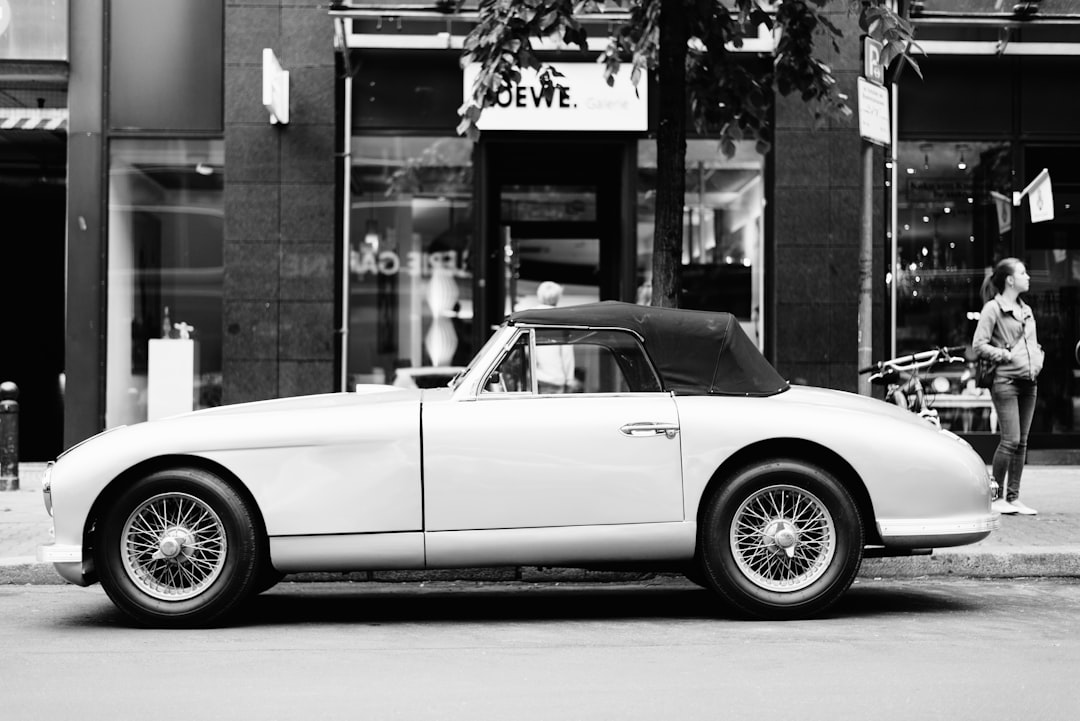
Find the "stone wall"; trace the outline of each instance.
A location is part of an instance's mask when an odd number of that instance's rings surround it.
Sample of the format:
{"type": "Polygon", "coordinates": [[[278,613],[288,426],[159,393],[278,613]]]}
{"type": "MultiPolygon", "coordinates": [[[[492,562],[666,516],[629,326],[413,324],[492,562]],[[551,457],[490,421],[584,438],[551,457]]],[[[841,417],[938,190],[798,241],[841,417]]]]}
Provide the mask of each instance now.
{"type": "Polygon", "coordinates": [[[335,82],[332,23],[325,3],[278,0],[227,0],[225,26],[225,174],[223,399],[226,404],[334,390],[335,124],[335,82]],[[290,72],[290,122],[286,126],[272,125],[261,101],[262,48],[272,48],[284,68],[290,72]]]}
{"type": "MultiPolygon", "coordinates": [[[[772,219],[774,232],[773,275],[775,364],[787,379],[801,379],[812,384],[852,391],[857,389],[858,345],[858,269],[862,184],[861,147],[857,117],[857,79],[861,72],[861,38],[856,16],[848,16],[845,8],[829,16],[845,32],[837,54],[826,41],[820,54],[833,70],[856,115],[848,121],[831,121],[815,129],[812,111],[799,97],[777,98],[772,219]]],[[[885,336],[883,308],[885,267],[884,196],[875,192],[873,324],[874,359],[880,358],[885,336]]],[[[875,188],[883,188],[884,151],[875,148],[875,188]]]]}

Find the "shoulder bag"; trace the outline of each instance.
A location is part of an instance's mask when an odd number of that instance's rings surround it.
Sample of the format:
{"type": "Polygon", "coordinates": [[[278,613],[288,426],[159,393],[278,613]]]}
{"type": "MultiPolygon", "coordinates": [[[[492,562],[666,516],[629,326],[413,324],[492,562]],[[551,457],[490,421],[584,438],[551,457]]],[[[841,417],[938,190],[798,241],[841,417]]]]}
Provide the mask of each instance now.
{"type": "Polygon", "coordinates": [[[991,388],[996,372],[997,362],[988,357],[980,356],[976,358],[975,367],[975,383],[978,388],[991,388]]]}
{"type": "MultiPolygon", "coordinates": [[[[992,388],[998,361],[981,355],[976,358],[975,365],[975,383],[978,388],[992,388]]],[[[999,311],[1001,307],[998,303],[999,311]]]]}

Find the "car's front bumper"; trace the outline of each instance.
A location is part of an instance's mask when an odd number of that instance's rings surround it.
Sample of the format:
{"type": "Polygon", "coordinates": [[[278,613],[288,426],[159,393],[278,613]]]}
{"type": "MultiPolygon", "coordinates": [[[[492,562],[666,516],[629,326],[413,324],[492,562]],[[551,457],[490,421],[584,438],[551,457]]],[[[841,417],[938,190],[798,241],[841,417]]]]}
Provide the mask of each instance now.
{"type": "Polygon", "coordinates": [[[70,583],[81,586],[87,586],[93,582],[84,570],[82,548],[77,545],[47,544],[37,548],[37,561],[53,564],[54,568],[60,576],[70,583]]]}
{"type": "Polygon", "coordinates": [[[968,545],[983,540],[992,532],[1000,528],[1000,514],[988,512],[979,516],[928,520],[924,519],[893,519],[879,520],[877,524],[879,533],[886,547],[914,548],[945,547],[968,545]]]}

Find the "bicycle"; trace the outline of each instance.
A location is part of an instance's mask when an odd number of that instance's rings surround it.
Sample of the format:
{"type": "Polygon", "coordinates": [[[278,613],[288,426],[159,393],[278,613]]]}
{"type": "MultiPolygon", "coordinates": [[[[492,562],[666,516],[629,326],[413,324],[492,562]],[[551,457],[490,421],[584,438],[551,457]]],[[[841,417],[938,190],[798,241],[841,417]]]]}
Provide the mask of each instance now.
{"type": "Polygon", "coordinates": [[[858,370],[860,375],[871,373],[870,382],[875,385],[886,385],[886,400],[919,415],[940,428],[940,421],[937,410],[932,407],[923,384],[922,373],[934,366],[945,363],[967,362],[962,354],[966,349],[962,346],[956,347],[943,347],[880,361],[871,366],[858,370]]]}

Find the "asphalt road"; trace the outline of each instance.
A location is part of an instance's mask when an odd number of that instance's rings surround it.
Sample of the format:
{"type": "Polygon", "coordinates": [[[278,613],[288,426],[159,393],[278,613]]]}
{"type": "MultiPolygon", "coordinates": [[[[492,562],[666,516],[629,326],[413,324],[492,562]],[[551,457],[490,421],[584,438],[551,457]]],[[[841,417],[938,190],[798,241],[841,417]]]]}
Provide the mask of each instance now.
{"type": "Polygon", "coordinates": [[[860,580],[827,618],[785,623],[735,620],[695,586],[668,583],[660,586],[408,584],[359,588],[349,584],[283,584],[254,601],[235,625],[215,630],[163,631],[131,628],[98,587],[0,586],[0,715],[7,721],[30,719],[341,719],[710,719],[782,718],[807,719],[1068,719],[1080,708],[1080,582],[1073,580],[886,580],[860,580]]]}

